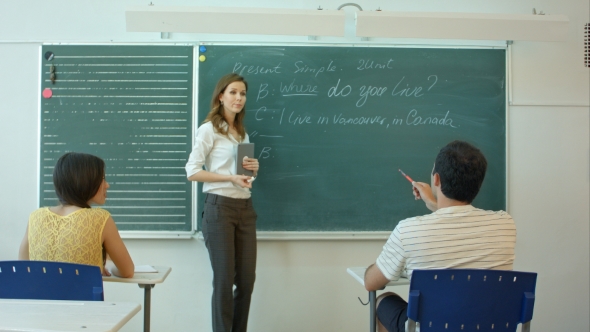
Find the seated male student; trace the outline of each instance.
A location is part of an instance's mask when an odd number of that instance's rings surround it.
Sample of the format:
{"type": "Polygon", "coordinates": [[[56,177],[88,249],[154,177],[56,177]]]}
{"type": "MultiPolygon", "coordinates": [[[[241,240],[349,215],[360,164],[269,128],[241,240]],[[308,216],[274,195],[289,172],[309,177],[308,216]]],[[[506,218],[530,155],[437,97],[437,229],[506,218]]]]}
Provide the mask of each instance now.
{"type": "MultiPolygon", "coordinates": [[[[376,262],[367,268],[364,278],[366,289],[370,291],[382,289],[390,280],[398,280],[403,274],[410,278],[414,269],[466,268],[512,270],[513,266],[516,237],[516,229],[512,217],[504,211],[487,211],[473,207],[471,203],[478,193],[485,177],[487,162],[480,150],[468,143],[461,141],[453,141],[441,149],[436,158],[431,177],[431,186],[425,183],[413,182],[413,190],[416,201],[421,198],[433,213],[401,220],[390,236],[376,262]]],[[[398,295],[388,291],[377,298],[377,314],[379,331],[405,331],[407,318],[407,303],[398,295]]]]}

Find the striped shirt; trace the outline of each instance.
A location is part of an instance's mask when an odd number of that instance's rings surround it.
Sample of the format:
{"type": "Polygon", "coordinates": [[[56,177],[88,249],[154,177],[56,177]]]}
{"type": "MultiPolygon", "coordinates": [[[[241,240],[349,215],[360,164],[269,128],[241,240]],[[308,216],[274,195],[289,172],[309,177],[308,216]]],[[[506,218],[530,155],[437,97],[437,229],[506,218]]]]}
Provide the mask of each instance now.
{"type": "Polygon", "coordinates": [[[442,208],[431,214],[410,218],[400,221],[390,236],[377,260],[376,264],[386,278],[390,280],[398,280],[402,274],[410,278],[414,269],[431,269],[464,268],[512,270],[515,255],[516,231],[514,221],[510,215],[503,211],[489,211],[478,209],[470,205],[442,208]]]}

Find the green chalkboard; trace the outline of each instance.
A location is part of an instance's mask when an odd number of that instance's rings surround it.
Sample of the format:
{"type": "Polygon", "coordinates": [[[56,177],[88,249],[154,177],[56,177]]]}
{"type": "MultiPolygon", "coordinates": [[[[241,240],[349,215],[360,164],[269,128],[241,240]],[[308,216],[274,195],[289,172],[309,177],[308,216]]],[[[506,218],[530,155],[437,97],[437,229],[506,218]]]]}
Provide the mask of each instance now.
{"type": "Polygon", "coordinates": [[[184,167],[192,146],[193,100],[193,46],[115,45],[44,45],[41,52],[40,151],[40,206],[51,206],[57,203],[51,178],[54,165],[60,156],[70,151],[91,153],[104,159],[107,165],[106,178],[110,185],[107,201],[103,207],[111,213],[120,230],[187,233],[193,232],[192,199],[192,186],[186,179],[184,167]]]}
{"type": "Polygon", "coordinates": [[[391,231],[402,218],[429,213],[422,202],[413,200],[410,183],[397,172],[400,168],[417,181],[429,182],[434,159],[440,148],[455,139],[467,140],[482,149],[489,162],[488,172],[482,189],[473,205],[486,209],[506,209],[506,102],[505,49],[383,48],[376,47],[316,46],[201,45],[200,52],[206,58],[198,64],[198,123],[202,122],[208,110],[212,91],[218,78],[231,71],[244,76],[249,83],[246,126],[260,162],[260,173],[253,187],[254,205],[258,213],[258,231],[300,231],[319,232],[342,231],[391,231]]]}

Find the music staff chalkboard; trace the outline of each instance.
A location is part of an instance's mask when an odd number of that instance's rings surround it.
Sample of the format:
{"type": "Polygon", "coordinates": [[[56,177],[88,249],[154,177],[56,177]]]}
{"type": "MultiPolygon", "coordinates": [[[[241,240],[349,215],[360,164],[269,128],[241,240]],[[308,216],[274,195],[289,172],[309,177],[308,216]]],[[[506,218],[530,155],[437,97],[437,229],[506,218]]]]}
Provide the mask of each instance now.
{"type": "Polygon", "coordinates": [[[402,218],[429,213],[421,202],[414,201],[409,183],[397,172],[400,167],[416,181],[429,182],[435,156],[440,148],[455,139],[467,140],[480,148],[489,160],[488,172],[481,191],[473,205],[486,209],[506,209],[506,72],[505,49],[382,48],[376,47],[312,46],[201,45],[201,61],[198,66],[198,124],[208,112],[212,89],[222,75],[233,72],[243,75],[249,83],[246,122],[251,141],[255,143],[261,168],[253,189],[254,204],[258,214],[258,231],[300,231],[319,232],[342,231],[391,231],[402,218]]]}
{"type": "Polygon", "coordinates": [[[40,134],[40,206],[57,205],[52,182],[52,172],[57,159],[68,151],[91,153],[104,159],[106,163],[106,178],[110,185],[107,202],[103,207],[111,213],[119,229],[125,231],[144,231],[170,233],[193,233],[192,186],[186,179],[184,167],[192,146],[193,68],[193,46],[65,45],[43,45],[42,50],[41,71],[40,134]]]}

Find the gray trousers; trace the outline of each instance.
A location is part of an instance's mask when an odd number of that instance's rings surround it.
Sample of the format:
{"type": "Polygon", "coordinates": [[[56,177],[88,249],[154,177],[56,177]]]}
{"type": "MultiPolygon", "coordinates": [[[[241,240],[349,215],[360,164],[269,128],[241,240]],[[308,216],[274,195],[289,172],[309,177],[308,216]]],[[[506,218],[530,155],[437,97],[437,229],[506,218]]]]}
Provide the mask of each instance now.
{"type": "Polygon", "coordinates": [[[257,254],[256,221],[257,215],[253,208],[251,199],[235,199],[212,194],[206,194],[202,225],[202,231],[209,254],[213,273],[212,322],[214,332],[246,332],[250,305],[255,280],[256,258],[257,254]],[[235,284],[235,289],[232,296],[232,289],[235,284]]]}

